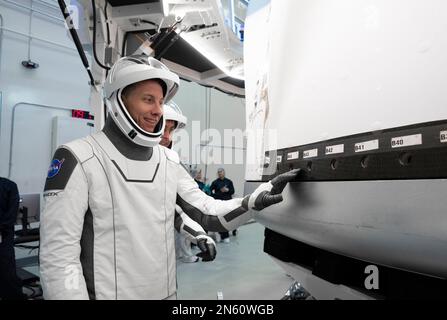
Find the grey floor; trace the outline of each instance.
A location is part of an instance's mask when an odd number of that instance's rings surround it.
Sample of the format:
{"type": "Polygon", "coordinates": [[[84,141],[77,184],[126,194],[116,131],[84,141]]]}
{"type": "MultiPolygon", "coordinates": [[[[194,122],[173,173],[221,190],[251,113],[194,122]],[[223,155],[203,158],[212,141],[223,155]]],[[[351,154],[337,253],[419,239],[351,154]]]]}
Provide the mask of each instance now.
{"type": "MultiPolygon", "coordinates": [[[[257,299],[262,300],[269,299],[276,300],[282,297],[293,281],[283,271],[268,255],[263,252],[264,227],[256,222],[239,227],[237,237],[231,236],[229,244],[223,243],[217,243],[217,255],[215,261],[209,262],[185,263],[178,261],[177,271],[178,289],[178,299],[199,300],[217,300],[217,293],[222,292],[224,300],[240,300],[257,299]]],[[[29,260],[37,261],[29,256],[34,256],[38,252],[25,249],[16,248],[16,258],[29,266],[24,269],[38,276],[37,262],[29,264],[29,260]]]]}
{"type": "Polygon", "coordinates": [[[281,298],[293,281],[283,271],[268,255],[263,252],[264,227],[256,222],[239,227],[237,237],[230,236],[230,244],[217,243],[217,258],[212,262],[185,263],[179,262],[177,271],[178,285],[178,299],[207,300],[217,300],[217,291],[223,292],[223,300],[269,299],[276,300],[281,298]]]}

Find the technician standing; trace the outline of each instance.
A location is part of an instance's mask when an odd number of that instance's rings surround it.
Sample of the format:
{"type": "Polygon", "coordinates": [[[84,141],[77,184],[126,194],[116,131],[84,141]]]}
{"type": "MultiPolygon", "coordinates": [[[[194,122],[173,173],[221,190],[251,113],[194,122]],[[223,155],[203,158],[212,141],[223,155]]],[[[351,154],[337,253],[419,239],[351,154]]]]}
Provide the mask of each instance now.
{"type": "Polygon", "coordinates": [[[14,246],[14,225],[17,218],[17,214],[19,206],[19,193],[16,183],[8,179],[0,177],[0,299],[24,299],[20,281],[16,274],[16,266],[14,246]]]}
{"type": "MultiPolygon", "coordinates": [[[[212,182],[210,189],[211,189],[212,195],[215,199],[224,200],[230,200],[235,192],[233,182],[225,176],[225,171],[223,168],[219,168],[217,172],[218,178],[212,182]]],[[[227,231],[223,232],[219,232],[222,241],[226,243],[230,243],[229,232],[227,231]]],[[[233,235],[236,235],[237,229],[233,230],[233,235]]]]}

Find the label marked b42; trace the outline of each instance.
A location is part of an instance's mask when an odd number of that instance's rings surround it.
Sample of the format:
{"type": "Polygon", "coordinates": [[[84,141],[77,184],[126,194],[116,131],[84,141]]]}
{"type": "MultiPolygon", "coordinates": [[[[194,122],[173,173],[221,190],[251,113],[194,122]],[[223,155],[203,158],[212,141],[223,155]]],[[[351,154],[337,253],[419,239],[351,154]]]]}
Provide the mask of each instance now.
{"type": "Polygon", "coordinates": [[[326,146],[325,151],[325,153],[326,155],[333,154],[343,153],[344,151],[344,144],[340,144],[338,145],[326,146]]]}

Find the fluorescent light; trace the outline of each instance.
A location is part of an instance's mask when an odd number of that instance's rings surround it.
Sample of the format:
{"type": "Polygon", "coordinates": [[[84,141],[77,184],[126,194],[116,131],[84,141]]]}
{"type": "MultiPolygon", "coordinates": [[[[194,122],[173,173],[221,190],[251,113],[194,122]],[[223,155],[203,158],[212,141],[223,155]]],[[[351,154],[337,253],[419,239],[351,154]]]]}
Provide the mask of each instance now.
{"type": "Polygon", "coordinates": [[[162,3],[162,12],[165,17],[168,16],[169,12],[169,0],[163,0],[161,1],[162,3]]]}

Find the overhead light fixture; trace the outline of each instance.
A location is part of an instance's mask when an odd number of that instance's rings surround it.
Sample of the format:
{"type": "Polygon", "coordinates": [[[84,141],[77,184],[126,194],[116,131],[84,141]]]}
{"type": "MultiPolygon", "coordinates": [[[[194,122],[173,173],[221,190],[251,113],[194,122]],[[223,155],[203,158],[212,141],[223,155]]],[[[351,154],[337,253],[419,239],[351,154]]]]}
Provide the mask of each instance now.
{"type": "MultiPolygon", "coordinates": [[[[168,0],[162,0],[163,14],[168,15],[180,16],[187,21],[190,14],[194,15],[207,16],[209,21],[214,22],[197,26],[197,21],[193,19],[190,23],[183,21],[183,26],[189,26],[185,29],[181,28],[180,36],[188,43],[219,69],[227,76],[235,79],[244,81],[243,61],[239,62],[242,58],[238,53],[234,56],[222,54],[222,50],[225,50],[222,45],[217,48],[213,48],[208,41],[203,41],[212,38],[219,38],[225,36],[220,33],[227,33],[226,28],[223,18],[221,17],[222,11],[220,1],[203,1],[200,3],[189,4],[185,3],[176,3],[178,1],[168,0]],[[211,28],[204,31],[207,35],[198,34],[202,28],[211,28]],[[217,27],[219,25],[226,30],[217,29],[213,30],[212,27],[217,27]],[[169,3],[176,4],[169,8],[169,3]]],[[[242,52],[242,48],[235,49],[242,52]]],[[[229,46],[233,45],[231,40],[229,46]]]]}
{"type": "Polygon", "coordinates": [[[39,64],[33,61],[29,60],[25,60],[21,62],[22,66],[23,66],[28,69],[37,69],[39,66],[39,64]]]}

